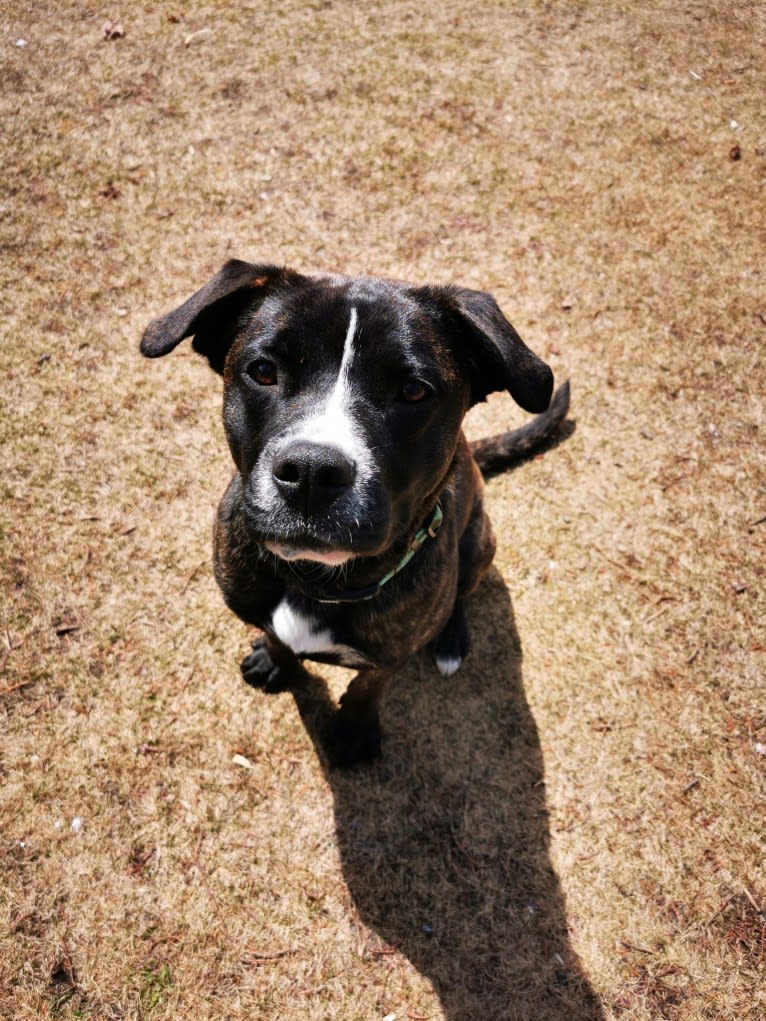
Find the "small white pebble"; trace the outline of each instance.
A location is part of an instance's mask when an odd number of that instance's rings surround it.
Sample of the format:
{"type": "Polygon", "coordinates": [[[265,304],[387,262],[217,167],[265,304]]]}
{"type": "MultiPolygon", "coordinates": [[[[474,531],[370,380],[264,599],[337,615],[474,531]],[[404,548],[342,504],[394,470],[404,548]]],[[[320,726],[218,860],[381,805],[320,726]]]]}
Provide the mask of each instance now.
{"type": "Polygon", "coordinates": [[[56,820],[54,823],[54,829],[58,831],[62,829],[63,825],[63,821],[61,820],[56,820]]]}
{"type": "Polygon", "coordinates": [[[19,48],[25,48],[28,44],[27,40],[23,39],[24,38],[20,38],[15,41],[15,46],[19,48]]]}
{"type": "Polygon", "coordinates": [[[738,130],[740,126],[738,122],[735,120],[730,121],[730,126],[732,130],[738,130]]]}
{"type": "Polygon", "coordinates": [[[396,1021],[396,1013],[392,1013],[387,1015],[383,1019],[383,1021],[396,1021]]]}
{"type": "Polygon", "coordinates": [[[70,830],[75,833],[80,832],[83,827],[83,819],[80,817],[74,817],[70,824],[70,830]]]}
{"type": "Polygon", "coordinates": [[[755,752],[760,755],[766,755],[766,744],[759,742],[755,742],[753,746],[755,752]]]}

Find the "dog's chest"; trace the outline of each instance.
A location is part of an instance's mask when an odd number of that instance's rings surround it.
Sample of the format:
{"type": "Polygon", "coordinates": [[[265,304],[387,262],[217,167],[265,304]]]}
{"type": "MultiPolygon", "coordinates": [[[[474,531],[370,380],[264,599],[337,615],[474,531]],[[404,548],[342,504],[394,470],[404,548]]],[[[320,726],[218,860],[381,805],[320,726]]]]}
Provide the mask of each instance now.
{"type": "Polygon", "coordinates": [[[272,614],[272,630],[278,639],[298,656],[331,662],[350,667],[359,667],[370,664],[365,656],[351,647],[336,642],[331,630],[324,628],[309,615],[302,612],[293,606],[284,597],[272,614]]]}

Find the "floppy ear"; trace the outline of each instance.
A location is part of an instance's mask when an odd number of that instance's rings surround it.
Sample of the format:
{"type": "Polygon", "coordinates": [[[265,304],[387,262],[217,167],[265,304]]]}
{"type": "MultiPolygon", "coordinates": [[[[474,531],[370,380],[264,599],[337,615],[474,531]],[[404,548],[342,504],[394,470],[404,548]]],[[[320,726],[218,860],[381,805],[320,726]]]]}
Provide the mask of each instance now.
{"type": "Polygon", "coordinates": [[[474,403],[484,400],[489,393],[506,388],[516,402],[526,411],[540,413],[549,407],[553,386],[553,374],[549,367],[527,347],[490,294],[465,288],[446,287],[426,289],[450,315],[453,329],[460,335],[472,377],[474,403]]]}
{"type": "Polygon", "coordinates": [[[227,353],[235,337],[238,318],[246,308],[259,305],[268,294],[278,287],[299,279],[299,275],[289,270],[270,265],[256,265],[238,260],[231,260],[206,284],[179,307],[166,315],[153,321],[145,330],[140,345],[141,354],[151,358],[159,357],[171,352],[184,338],[194,335],[193,349],[207,358],[212,368],[222,375],[227,353]]]}

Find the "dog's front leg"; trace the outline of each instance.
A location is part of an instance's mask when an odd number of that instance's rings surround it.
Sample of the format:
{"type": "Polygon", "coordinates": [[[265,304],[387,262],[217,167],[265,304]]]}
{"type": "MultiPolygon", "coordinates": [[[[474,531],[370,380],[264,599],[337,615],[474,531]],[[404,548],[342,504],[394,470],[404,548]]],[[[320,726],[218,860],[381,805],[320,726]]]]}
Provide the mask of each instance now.
{"type": "Polygon", "coordinates": [[[241,662],[240,667],[244,680],[252,686],[260,688],[269,693],[284,691],[299,677],[302,669],[299,661],[291,649],[272,635],[266,634],[252,642],[252,652],[241,662]]]}
{"type": "Polygon", "coordinates": [[[378,710],[381,694],[393,671],[389,670],[366,669],[359,672],[351,682],[340,700],[340,706],[335,719],[333,752],[337,766],[345,767],[372,760],[380,754],[381,737],[378,710]]]}

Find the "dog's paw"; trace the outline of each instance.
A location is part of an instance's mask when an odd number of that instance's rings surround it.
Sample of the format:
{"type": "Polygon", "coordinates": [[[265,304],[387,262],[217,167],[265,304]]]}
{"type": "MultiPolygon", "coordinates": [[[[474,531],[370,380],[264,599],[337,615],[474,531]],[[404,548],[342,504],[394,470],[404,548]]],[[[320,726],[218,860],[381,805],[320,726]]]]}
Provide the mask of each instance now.
{"type": "Polygon", "coordinates": [[[244,681],[253,687],[260,688],[269,693],[274,693],[287,690],[295,677],[295,672],[275,663],[270,654],[264,638],[260,638],[252,643],[252,652],[240,663],[240,668],[244,681]]]}
{"type": "Polygon", "coordinates": [[[442,656],[435,656],[435,663],[438,670],[442,677],[449,678],[458,671],[462,664],[462,657],[442,656]]]}
{"type": "Polygon", "coordinates": [[[378,719],[363,722],[350,717],[341,710],[336,714],[332,728],[330,754],[332,764],[340,768],[347,768],[359,764],[368,763],[379,757],[381,752],[381,733],[378,719]]]}
{"type": "Polygon", "coordinates": [[[431,644],[431,651],[438,669],[442,676],[446,678],[452,676],[460,667],[470,648],[470,641],[468,628],[461,606],[456,606],[447,624],[443,630],[431,644]]]}

